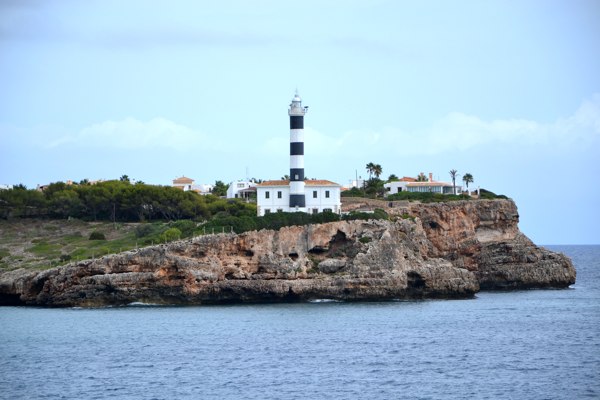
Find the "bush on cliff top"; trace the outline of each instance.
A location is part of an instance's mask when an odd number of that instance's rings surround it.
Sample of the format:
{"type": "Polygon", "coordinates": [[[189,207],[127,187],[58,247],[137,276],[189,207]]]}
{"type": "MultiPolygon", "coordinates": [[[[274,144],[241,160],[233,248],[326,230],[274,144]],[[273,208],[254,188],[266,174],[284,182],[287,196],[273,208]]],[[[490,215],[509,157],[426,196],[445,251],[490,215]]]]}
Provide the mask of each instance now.
{"type": "Polygon", "coordinates": [[[200,227],[196,229],[195,234],[203,234],[227,232],[231,232],[240,233],[253,230],[267,229],[278,230],[283,227],[292,226],[301,226],[311,224],[316,224],[346,220],[388,219],[388,215],[382,209],[378,209],[373,213],[368,213],[354,212],[343,216],[330,212],[326,212],[315,214],[309,214],[301,212],[278,212],[267,214],[263,217],[253,216],[244,216],[240,217],[228,216],[217,216],[200,227]]]}
{"type": "Polygon", "coordinates": [[[451,195],[438,193],[424,192],[400,192],[387,196],[386,200],[394,201],[398,200],[419,201],[423,203],[442,202],[454,201],[463,200],[471,200],[470,196],[461,194],[459,195],[451,195]]]}

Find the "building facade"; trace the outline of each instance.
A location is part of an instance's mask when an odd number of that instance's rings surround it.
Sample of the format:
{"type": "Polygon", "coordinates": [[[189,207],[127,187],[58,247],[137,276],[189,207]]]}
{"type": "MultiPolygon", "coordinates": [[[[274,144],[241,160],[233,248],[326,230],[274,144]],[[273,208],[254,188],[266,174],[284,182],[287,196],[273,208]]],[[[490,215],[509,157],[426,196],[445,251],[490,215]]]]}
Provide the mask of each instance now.
{"type": "Polygon", "coordinates": [[[229,185],[226,196],[228,199],[239,198],[243,199],[247,199],[251,198],[253,193],[256,193],[256,183],[253,181],[237,181],[235,182],[231,182],[229,185]]]}
{"type": "Polygon", "coordinates": [[[266,181],[257,185],[257,213],[260,217],[272,212],[293,212],[300,211],[314,214],[322,212],[328,212],[341,213],[341,202],[340,197],[341,187],[339,184],[325,180],[305,180],[304,187],[305,206],[302,208],[296,205],[291,205],[289,201],[291,190],[290,181],[286,180],[274,180],[272,181],[266,181]]]}

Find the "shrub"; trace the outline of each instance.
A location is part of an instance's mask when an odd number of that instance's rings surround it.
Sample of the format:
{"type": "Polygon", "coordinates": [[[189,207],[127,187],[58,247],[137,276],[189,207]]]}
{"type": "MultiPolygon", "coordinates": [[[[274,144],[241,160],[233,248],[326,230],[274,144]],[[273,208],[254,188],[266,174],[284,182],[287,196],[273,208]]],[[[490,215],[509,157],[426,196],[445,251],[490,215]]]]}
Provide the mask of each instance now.
{"type": "Polygon", "coordinates": [[[104,233],[96,231],[92,231],[89,237],[89,240],[106,240],[104,233]]]}
{"type": "Polygon", "coordinates": [[[163,232],[164,233],[160,235],[160,241],[163,242],[167,242],[177,240],[181,238],[182,233],[179,229],[175,228],[170,228],[163,232]]]}
{"type": "Polygon", "coordinates": [[[498,195],[493,192],[489,191],[485,189],[480,189],[480,198],[483,199],[508,199],[508,197],[504,195],[498,195]]]}
{"type": "Polygon", "coordinates": [[[354,211],[347,214],[341,218],[346,221],[355,220],[360,220],[381,219],[388,220],[389,218],[388,214],[384,210],[380,209],[375,209],[374,212],[362,212],[354,211]]]}
{"type": "Polygon", "coordinates": [[[196,223],[190,220],[178,220],[170,225],[171,227],[179,229],[183,237],[187,237],[192,236],[193,232],[196,227],[196,223]]]}
{"type": "Polygon", "coordinates": [[[353,188],[341,192],[341,197],[364,197],[364,191],[361,189],[354,187],[353,188]]]}
{"type": "Polygon", "coordinates": [[[153,225],[144,223],[145,224],[138,225],[135,229],[135,235],[137,238],[141,238],[149,235],[150,234],[155,232],[154,226],[153,225]]]}

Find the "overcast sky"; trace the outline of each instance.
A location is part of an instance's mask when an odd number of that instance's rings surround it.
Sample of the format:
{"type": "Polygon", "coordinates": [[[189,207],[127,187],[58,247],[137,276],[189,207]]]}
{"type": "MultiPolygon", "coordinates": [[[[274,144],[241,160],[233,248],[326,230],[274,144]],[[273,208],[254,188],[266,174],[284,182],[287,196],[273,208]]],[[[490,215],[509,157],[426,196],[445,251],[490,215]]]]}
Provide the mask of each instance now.
{"type": "Polygon", "coordinates": [[[200,183],[227,182],[247,177],[278,179],[289,171],[289,131],[287,109],[296,87],[309,109],[306,119],[305,166],[307,177],[333,180],[345,186],[356,174],[366,177],[365,165],[371,161],[383,166],[383,175],[413,176],[431,172],[436,179],[448,181],[451,168],[475,176],[473,184],[513,198],[519,207],[522,231],[538,244],[600,243],[600,1],[307,1],[51,1],[1,0],[0,5],[0,184],[24,183],[29,187],[60,180],[113,179],[125,174],[148,183],[168,185],[177,176],[186,175],[200,183]]]}

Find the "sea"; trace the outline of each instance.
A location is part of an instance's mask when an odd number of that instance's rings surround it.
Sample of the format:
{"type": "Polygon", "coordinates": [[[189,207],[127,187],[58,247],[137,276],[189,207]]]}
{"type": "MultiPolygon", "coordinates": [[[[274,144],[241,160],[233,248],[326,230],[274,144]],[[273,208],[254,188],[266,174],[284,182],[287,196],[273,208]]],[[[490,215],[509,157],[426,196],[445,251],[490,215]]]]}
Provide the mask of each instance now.
{"type": "Polygon", "coordinates": [[[89,309],[56,309],[17,307],[0,307],[0,399],[478,399],[573,399],[600,398],[600,246],[589,246],[545,246],[570,256],[577,268],[577,282],[569,289],[479,293],[474,299],[352,303],[317,301],[311,303],[250,305],[171,307],[134,304],[124,307],[89,309]]]}

